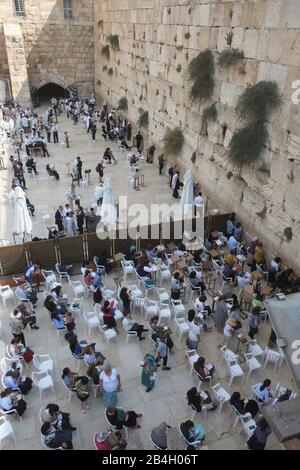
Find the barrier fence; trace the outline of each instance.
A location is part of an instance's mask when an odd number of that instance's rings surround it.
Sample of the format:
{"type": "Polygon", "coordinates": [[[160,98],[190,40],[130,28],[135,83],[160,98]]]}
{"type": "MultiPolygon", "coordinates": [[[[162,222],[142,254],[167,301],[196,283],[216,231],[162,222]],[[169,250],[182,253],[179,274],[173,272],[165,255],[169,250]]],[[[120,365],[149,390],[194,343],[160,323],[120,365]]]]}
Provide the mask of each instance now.
{"type": "MultiPolygon", "coordinates": [[[[177,242],[181,241],[182,236],[178,237],[178,233],[182,233],[183,221],[170,221],[172,222],[161,224],[154,224],[150,226],[141,228],[136,230],[136,238],[132,238],[128,237],[128,231],[125,229],[116,231],[114,238],[99,239],[96,233],[88,233],[81,235],[69,237],[31,242],[19,245],[0,247],[0,266],[1,274],[5,276],[24,272],[27,265],[31,263],[39,264],[43,269],[53,269],[56,263],[73,264],[81,263],[86,259],[91,259],[95,256],[105,256],[110,257],[119,252],[123,252],[132,245],[136,245],[137,250],[144,249],[161,243],[166,245],[172,241],[177,242]]],[[[226,221],[231,214],[219,214],[209,217],[205,217],[204,223],[205,233],[215,231],[224,231],[226,226],[226,221]]],[[[129,233],[132,237],[132,228],[129,233]]],[[[195,219],[193,219],[193,225],[195,225],[195,219]]]]}

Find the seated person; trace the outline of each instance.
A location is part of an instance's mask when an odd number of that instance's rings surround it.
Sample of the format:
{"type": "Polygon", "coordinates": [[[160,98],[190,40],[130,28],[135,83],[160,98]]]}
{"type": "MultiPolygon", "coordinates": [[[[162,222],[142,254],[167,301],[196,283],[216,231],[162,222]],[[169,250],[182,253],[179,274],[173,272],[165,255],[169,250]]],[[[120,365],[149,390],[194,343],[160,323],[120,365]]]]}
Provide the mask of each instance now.
{"type": "Polygon", "coordinates": [[[60,179],[58,172],[55,170],[54,165],[53,163],[50,167],[50,165],[49,162],[46,166],[46,170],[47,172],[50,176],[54,176],[57,181],[60,179]]]}
{"type": "Polygon", "coordinates": [[[78,373],[76,372],[70,371],[72,370],[67,367],[63,369],[62,379],[65,385],[69,388],[75,390],[75,386],[74,385],[75,383],[78,379],[78,373]]]}
{"type": "Polygon", "coordinates": [[[46,407],[41,414],[41,420],[44,424],[44,422],[48,422],[57,430],[69,430],[74,431],[78,428],[73,427],[70,422],[70,414],[61,411],[58,405],[50,403],[46,407]]]}
{"type": "Polygon", "coordinates": [[[138,161],[138,157],[134,154],[133,154],[130,159],[129,162],[131,166],[136,164],[138,161]]]}
{"type": "Polygon", "coordinates": [[[106,416],[111,425],[115,427],[120,430],[125,426],[131,428],[135,429],[139,429],[141,426],[137,424],[137,418],[141,418],[143,414],[138,414],[134,411],[125,411],[121,408],[113,406],[109,406],[106,410],[106,416]]]}
{"type": "Polygon", "coordinates": [[[26,161],[25,165],[29,170],[29,168],[33,171],[35,175],[38,175],[39,174],[36,168],[36,163],[33,158],[34,157],[28,157],[27,161],[26,161]]]}
{"type": "Polygon", "coordinates": [[[235,279],[236,273],[232,266],[225,266],[223,271],[222,272],[223,276],[228,279],[231,278],[233,282],[235,279]]]}
{"type": "Polygon", "coordinates": [[[158,426],[153,428],[151,432],[151,438],[154,444],[163,450],[167,449],[167,428],[171,428],[171,426],[168,426],[166,422],[164,421],[158,426]]]}
{"type": "Polygon", "coordinates": [[[188,401],[188,405],[192,405],[196,410],[197,412],[201,412],[203,404],[204,405],[208,405],[210,406],[206,408],[210,411],[214,411],[217,407],[217,405],[213,403],[213,402],[209,393],[206,389],[204,393],[202,392],[198,392],[196,387],[194,387],[187,391],[187,395],[186,396],[188,401]],[[205,393],[206,397],[204,395],[205,393]]]}
{"type": "Polygon", "coordinates": [[[18,414],[18,416],[22,416],[26,410],[27,406],[27,404],[21,397],[18,393],[19,392],[15,392],[10,388],[6,388],[1,392],[0,397],[0,409],[4,411],[7,411],[12,412],[15,410],[18,414]]]}
{"type": "Polygon", "coordinates": [[[159,251],[157,247],[154,247],[154,248],[147,250],[146,253],[148,257],[150,262],[153,263],[155,262],[155,260],[158,256],[159,255],[159,251]]]}
{"type": "MultiPolygon", "coordinates": [[[[77,357],[83,357],[87,346],[92,346],[95,352],[95,343],[87,344],[87,341],[84,340],[79,343],[77,335],[73,334],[69,341],[69,346],[72,353],[73,354],[77,357]]],[[[97,354],[96,351],[95,354],[97,354]]],[[[100,354],[102,353],[97,353],[100,354]]]]}
{"type": "Polygon", "coordinates": [[[200,356],[194,364],[194,368],[202,382],[210,382],[210,377],[213,378],[213,374],[215,370],[215,366],[211,364],[205,366],[205,358],[201,356],[200,356]]]}
{"type": "Polygon", "coordinates": [[[229,266],[233,266],[236,260],[236,258],[235,254],[236,254],[235,250],[230,250],[229,253],[228,253],[224,255],[224,259],[225,263],[229,266]]]}
{"type": "Polygon", "coordinates": [[[207,289],[206,288],[205,284],[201,281],[200,282],[199,277],[197,271],[191,271],[188,278],[191,285],[194,290],[195,287],[195,289],[200,287],[202,292],[203,292],[207,289]]]}
{"type": "Polygon", "coordinates": [[[200,441],[201,443],[204,441],[205,437],[205,433],[204,429],[201,424],[194,424],[193,421],[189,420],[180,425],[180,429],[184,437],[187,442],[192,443],[195,441],[200,441]]]}
{"type": "Polygon", "coordinates": [[[87,370],[87,376],[92,380],[93,384],[94,385],[98,385],[100,384],[99,379],[100,374],[100,370],[98,370],[98,365],[96,369],[96,367],[95,364],[90,364],[87,370]]]}
{"type": "Polygon", "coordinates": [[[259,402],[264,402],[269,401],[272,397],[271,385],[271,381],[269,379],[265,379],[263,383],[260,383],[256,384],[255,388],[255,392],[256,396],[257,397],[259,402]]]}
{"type": "Polygon", "coordinates": [[[28,377],[22,377],[19,370],[10,369],[10,370],[6,372],[3,379],[6,387],[12,389],[19,389],[22,394],[25,395],[31,390],[33,381],[28,377]]]}
{"type": "Polygon", "coordinates": [[[28,312],[25,303],[20,303],[14,311],[14,315],[18,317],[21,315],[22,322],[23,322],[25,328],[29,323],[31,329],[39,329],[39,328],[36,324],[36,317],[34,313],[32,312],[28,312]]]}
{"type": "Polygon", "coordinates": [[[278,276],[282,269],[281,261],[282,263],[282,261],[280,257],[276,257],[271,261],[269,269],[268,282],[272,284],[273,284],[276,278],[276,276],[278,276]]]}
{"type": "Polygon", "coordinates": [[[51,320],[54,326],[57,330],[61,330],[65,329],[64,318],[64,316],[63,315],[58,313],[59,312],[53,312],[51,315],[51,320]]]}
{"type": "Polygon", "coordinates": [[[234,392],[231,397],[230,399],[230,403],[239,413],[239,414],[243,415],[247,413],[250,413],[253,419],[257,414],[259,409],[257,402],[254,400],[241,399],[241,396],[239,392],[234,392]]]}
{"type": "Polygon", "coordinates": [[[237,283],[238,287],[244,287],[250,283],[251,278],[251,274],[248,272],[242,272],[237,275],[237,283]]]}
{"type": "Polygon", "coordinates": [[[121,432],[117,431],[110,431],[108,432],[96,433],[94,437],[94,443],[95,447],[99,450],[122,450],[126,448],[127,444],[126,440],[123,437],[121,432]]]}
{"type": "Polygon", "coordinates": [[[54,303],[53,299],[51,295],[48,295],[45,300],[44,302],[44,306],[48,311],[51,314],[55,313],[59,313],[64,314],[61,312],[62,308],[61,306],[54,303]]]}
{"type": "Polygon", "coordinates": [[[122,141],[121,139],[120,145],[126,148],[126,150],[129,150],[133,148],[133,146],[129,146],[124,138],[122,141]]]}
{"type": "Polygon", "coordinates": [[[208,303],[207,301],[207,297],[203,294],[201,293],[197,299],[195,301],[195,305],[197,309],[197,311],[201,313],[203,316],[205,318],[210,315],[211,315],[211,308],[208,303]]]}
{"type": "Polygon", "coordinates": [[[73,449],[72,438],[72,432],[70,429],[64,430],[57,430],[53,427],[51,423],[46,421],[43,424],[41,428],[41,433],[43,436],[43,441],[46,446],[50,448],[55,449],[61,447],[65,449],[73,449]]]}
{"type": "Polygon", "coordinates": [[[127,333],[128,332],[137,332],[137,337],[138,337],[140,341],[146,338],[141,336],[143,332],[147,332],[148,330],[149,329],[145,329],[143,325],[138,324],[138,323],[131,319],[131,317],[130,313],[124,312],[123,314],[123,318],[122,322],[123,326],[127,333]]]}
{"type": "Polygon", "coordinates": [[[70,332],[74,329],[76,325],[75,324],[75,319],[72,313],[73,312],[67,311],[64,316],[64,324],[68,331],[70,332]]]}
{"type": "Polygon", "coordinates": [[[16,293],[21,300],[29,300],[32,304],[34,309],[36,306],[38,298],[36,292],[33,291],[29,283],[25,285],[24,284],[19,286],[16,289],[16,293]]]}
{"type": "Polygon", "coordinates": [[[84,358],[85,362],[89,365],[93,365],[97,366],[98,364],[102,365],[105,359],[101,352],[95,352],[95,350],[94,346],[90,345],[87,345],[84,350],[84,358]]]}

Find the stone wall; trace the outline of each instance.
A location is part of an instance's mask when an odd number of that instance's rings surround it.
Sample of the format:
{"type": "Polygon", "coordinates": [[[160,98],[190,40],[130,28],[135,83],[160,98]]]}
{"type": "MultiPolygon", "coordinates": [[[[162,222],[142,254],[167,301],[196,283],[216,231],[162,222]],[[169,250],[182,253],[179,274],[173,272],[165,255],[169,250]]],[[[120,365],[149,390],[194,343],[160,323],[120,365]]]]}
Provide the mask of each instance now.
{"type": "MultiPolygon", "coordinates": [[[[4,37],[3,24],[7,23],[20,25],[23,37],[29,84],[37,89],[50,82],[66,87],[77,83],[80,94],[91,94],[94,90],[94,35],[93,10],[94,0],[73,0],[73,19],[64,19],[63,0],[25,0],[25,10],[26,16],[20,17],[14,15],[12,0],[1,0],[0,17],[0,48],[4,37]]],[[[0,66],[0,77],[2,73],[1,69],[8,70],[4,59],[0,66]]],[[[2,62],[2,50],[0,51],[0,58],[2,62]]]]}
{"type": "Polygon", "coordinates": [[[195,179],[201,182],[205,196],[222,209],[235,211],[249,233],[257,234],[266,243],[273,254],[279,253],[289,265],[300,266],[300,105],[292,104],[292,82],[300,78],[300,13],[299,0],[123,0],[95,0],[95,84],[96,92],[115,104],[120,97],[126,95],[129,103],[128,117],[136,122],[140,107],[149,111],[150,124],[148,134],[149,139],[159,145],[167,127],[182,126],[186,142],[181,155],[177,160],[182,170],[193,166],[195,179]],[[255,170],[233,168],[226,156],[226,149],[233,131],[238,125],[234,111],[234,107],[238,97],[246,87],[264,79],[277,81],[282,94],[282,106],[272,114],[268,123],[269,141],[255,170]],[[210,48],[215,57],[215,63],[220,52],[227,47],[226,35],[229,31],[233,33],[232,46],[243,50],[245,59],[243,68],[235,67],[225,70],[216,65],[214,100],[218,111],[217,121],[208,125],[207,135],[201,135],[201,115],[205,106],[193,105],[189,102],[188,95],[187,67],[191,59],[206,48],[210,48]],[[100,52],[109,34],[118,34],[121,51],[111,51],[109,62],[100,52]],[[286,227],[292,227],[293,237],[289,242],[285,238],[283,232],[286,227]],[[194,166],[189,159],[196,149],[198,155],[194,166]],[[110,77],[107,72],[110,67],[114,70],[110,77]]]}

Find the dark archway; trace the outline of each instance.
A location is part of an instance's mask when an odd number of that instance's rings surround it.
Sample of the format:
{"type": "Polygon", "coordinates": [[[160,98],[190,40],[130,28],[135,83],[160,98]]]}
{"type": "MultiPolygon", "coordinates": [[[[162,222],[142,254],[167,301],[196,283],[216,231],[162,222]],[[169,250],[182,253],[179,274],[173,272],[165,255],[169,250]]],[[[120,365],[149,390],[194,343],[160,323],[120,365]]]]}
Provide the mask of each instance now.
{"type": "Polygon", "coordinates": [[[45,102],[49,103],[51,98],[53,97],[58,98],[66,97],[68,96],[68,92],[62,87],[61,86],[54,83],[47,83],[37,90],[37,97],[40,104],[44,102],[45,102]]]}

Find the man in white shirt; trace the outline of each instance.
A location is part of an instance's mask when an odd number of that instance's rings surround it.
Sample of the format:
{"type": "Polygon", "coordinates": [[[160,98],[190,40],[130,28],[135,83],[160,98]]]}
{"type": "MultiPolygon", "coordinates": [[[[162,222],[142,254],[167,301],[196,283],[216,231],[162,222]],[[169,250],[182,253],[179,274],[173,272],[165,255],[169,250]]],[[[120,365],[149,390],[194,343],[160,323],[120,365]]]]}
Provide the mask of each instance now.
{"type": "Polygon", "coordinates": [[[190,349],[194,349],[197,350],[200,339],[200,331],[201,333],[200,324],[201,320],[197,317],[196,316],[190,326],[190,330],[188,335],[187,344],[190,349]]]}
{"type": "Polygon", "coordinates": [[[196,217],[198,212],[199,216],[201,216],[203,212],[204,200],[204,199],[201,192],[199,192],[198,196],[195,197],[194,200],[193,204],[195,209],[195,215],[196,217]]]}
{"type": "Polygon", "coordinates": [[[102,205],[104,189],[103,191],[103,184],[101,183],[95,187],[95,197],[97,201],[98,206],[100,206],[102,205]]]}

